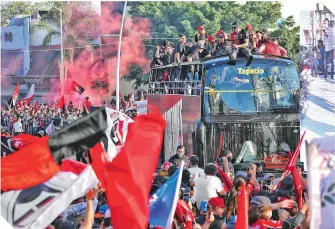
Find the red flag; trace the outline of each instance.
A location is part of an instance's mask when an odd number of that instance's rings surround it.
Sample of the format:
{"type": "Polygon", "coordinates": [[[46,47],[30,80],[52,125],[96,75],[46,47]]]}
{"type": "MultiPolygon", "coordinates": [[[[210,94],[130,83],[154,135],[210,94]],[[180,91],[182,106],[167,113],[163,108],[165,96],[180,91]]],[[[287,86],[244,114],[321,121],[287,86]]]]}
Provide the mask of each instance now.
{"type": "Polygon", "coordinates": [[[235,228],[242,229],[248,229],[248,210],[249,196],[246,190],[246,186],[243,182],[242,185],[242,186],[238,194],[238,207],[237,220],[235,226],[235,228]]]}
{"type": "Polygon", "coordinates": [[[20,87],[19,83],[18,83],[14,91],[12,98],[13,105],[15,106],[17,100],[19,95],[20,87]]]}
{"type": "Polygon", "coordinates": [[[218,170],[220,177],[224,185],[224,188],[227,193],[233,186],[233,185],[231,181],[227,175],[220,167],[216,162],[216,166],[218,170]]]}
{"type": "Polygon", "coordinates": [[[163,138],[163,133],[166,124],[164,119],[159,114],[150,114],[136,117],[135,122],[129,126],[129,130],[125,144],[117,156],[107,165],[108,181],[106,193],[109,207],[110,207],[113,221],[113,228],[118,229],[146,229],[148,224],[149,212],[148,204],[149,202],[149,194],[152,182],[152,175],[155,171],[161,149],[163,138]]]}
{"type": "Polygon", "coordinates": [[[20,149],[29,144],[31,144],[40,141],[40,138],[29,134],[18,134],[20,135],[14,136],[9,140],[13,141],[13,145],[16,149],[20,149]]]}
{"type": "Polygon", "coordinates": [[[38,111],[38,105],[36,101],[34,101],[34,112],[37,113],[38,111]]]}
{"type": "Polygon", "coordinates": [[[80,95],[84,93],[83,92],[86,90],[84,88],[74,81],[72,81],[70,88],[70,90],[68,91],[72,92],[76,92],[80,95]]]}
{"type": "MultiPolygon", "coordinates": [[[[11,225],[15,228],[45,228],[67,208],[73,200],[83,196],[88,191],[94,187],[97,183],[97,179],[91,167],[79,162],[71,160],[63,160],[58,172],[45,182],[37,184],[29,188],[16,190],[6,191],[1,194],[2,200],[2,217],[11,225]]],[[[50,168],[44,168],[44,169],[47,174],[50,168]]],[[[21,167],[16,169],[18,170],[22,169],[21,167]]]]}
{"type": "Polygon", "coordinates": [[[288,174],[292,168],[296,167],[297,162],[300,152],[300,148],[303,141],[304,137],[306,133],[306,131],[305,131],[298,144],[295,151],[294,152],[290,159],[290,160],[287,165],[285,169],[285,170],[284,174],[288,174]]]}
{"type": "Polygon", "coordinates": [[[298,205],[299,209],[301,209],[303,205],[303,200],[302,196],[303,188],[304,187],[300,177],[299,175],[296,167],[292,167],[291,169],[291,173],[293,177],[295,189],[297,194],[298,205]]]}
{"type": "Polygon", "coordinates": [[[38,143],[36,142],[33,144],[29,144],[14,153],[7,156],[1,159],[1,188],[3,191],[14,190],[19,190],[29,188],[44,182],[48,180],[58,172],[59,168],[57,164],[53,158],[48,145],[48,137],[43,137],[45,138],[40,138],[38,143]]]}
{"type": "Polygon", "coordinates": [[[64,109],[65,111],[65,102],[64,95],[60,97],[57,101],[57,108],[63,111],[64,109]]]}
{"type": "Polygon", "coordinates": [[[92,161],[91,165],[98,178],[99,182],[100,181],[103,188],[106,189],[107,182],[107,178],[106,167],[108,162],[108,158],[107,153],[104,149],[103,150],[102,143],[99,143],[90,149],[90,153],[92,160],[92,161]]]}

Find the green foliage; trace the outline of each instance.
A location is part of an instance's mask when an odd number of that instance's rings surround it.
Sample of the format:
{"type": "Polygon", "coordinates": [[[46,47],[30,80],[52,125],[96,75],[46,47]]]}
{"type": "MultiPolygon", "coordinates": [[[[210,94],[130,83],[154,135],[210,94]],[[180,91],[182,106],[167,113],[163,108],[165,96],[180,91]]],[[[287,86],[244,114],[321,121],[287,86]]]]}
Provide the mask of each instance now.
{"type": "MultiPolygon", "coordinates": [[[[203,24],[209,34],[215,34],[219,29],[223,29],[229,33],[231,30],[231,23],[237,21],[243,27],[247,24],[252,24],[255,29],[270,28],[275,26],[276,20],[281,17],[281,4],[277,2],[263,2],[259,1],[255,2],[248,2],[244,5],[241,5],[235,2],[223,2],[219,1],[207,2],[183,2],[179,1],[171,2],[153,2],[130,2],[129,4],[131,8],[129,12],[133,17],[139,17],[148,18],[152,23],[152,38],[167,38],[174,42],[177,42],[178,35],[182,33],[193,39],[199,24],[203,24]]],[[[162,40],[156,39],[148,42],[150,44],[156,45],[162,42],[162,40]]],[[[151,56],[153,52],[147,52],[151,56]]]]}
{"type": "Polygon", "coordinates": [[[300,49],[299,51],[299,46],[300,38],[299,40],[300,27],[295,25],[297,24],[296,23],[293,17],[294,16],[289,16],[285,21],[284,26],[281,28],[274,31],[269,36],[274,37],[278,39],[279,45],[280,45],[285,48],[288,52],[288,57],[292,58],[298,65],[299,63],[299,55],[300,49]]]}
{"type": "Polygon", "coordinates": [[[133,88],[136,89],[137,89],[141,88],[143,84],[147,84],[149,81],[149,74],[144,74],[144,71],[142,67],[136,64],[132,64],[129,69],[129,73],[123,76],[122,79],[123,80],[127,82],[130,82],[135,81],[133,84],[133,88]]]}
{"type": "Polygon", "coordinates": [[[42,5],[40,4],[34,4],[30,2],[16,1],[18,2],[12,2],[2,3],[1,6],[1,26],[7,26],[10,20],[14,17],[18,15],[30,15],[42,5]]]}

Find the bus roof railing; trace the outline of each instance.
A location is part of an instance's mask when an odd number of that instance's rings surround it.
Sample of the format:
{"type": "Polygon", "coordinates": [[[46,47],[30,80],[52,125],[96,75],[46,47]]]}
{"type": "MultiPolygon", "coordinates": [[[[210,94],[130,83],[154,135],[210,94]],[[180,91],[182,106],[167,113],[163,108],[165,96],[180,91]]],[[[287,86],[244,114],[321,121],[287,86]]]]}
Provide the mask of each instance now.
{"type": "MultiPolygon", "coordinates": [[[[180,66],[197,64],[201,64],[208,61],[221,58],[228,57],[230,56],[228,55],[221,55],[217,56],[214,56],[206,58],[204,58],[190,62],[186,62],[180,63],[179,64],[175,63],[172,64],[159,66],[151,67],[151,70],[157,70],[172,67],[176,67],[180,66]]],[[[253,54],[253,56],[256,56],[269,57],[292,61],[292,59],[288,57],[279,56],[267,54],[253,54]]]]}

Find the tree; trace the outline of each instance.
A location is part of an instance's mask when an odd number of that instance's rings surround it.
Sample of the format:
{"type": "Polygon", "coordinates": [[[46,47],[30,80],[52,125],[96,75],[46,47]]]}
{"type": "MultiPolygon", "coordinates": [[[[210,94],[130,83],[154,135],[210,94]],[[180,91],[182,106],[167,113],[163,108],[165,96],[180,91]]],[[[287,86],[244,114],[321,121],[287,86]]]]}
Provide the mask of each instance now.
{"type": "MultiPolygon", "coordinates": [[[[129,12],[133,17],[140,17],[150,19],[152,23],[152,40],[145,41],[147,45],[156,45],[163,42],[159,38],[166,38],[176,43],[179,34],[186,34],[189,38],[193,39],[199,24],[203,24],[208,33],[215,34],[219,29],[223,29],[227,32],[231,32],[231,22],[239,22],[243,28],[246,24],[252,24],[255,29],[270,28],[274,28],[277,20],[281,17],[281,4],[277,2],[266,2],[256,1],[258,2],[249,1],[245,4],[241,5],[236,2],[225,1],[201,2],[184,2],[180,1],[168,2],[137,2],[129,2],[131,8],[129,12]]],[[[147,55],[152,57],[154,50],[148,48],[147,55]]]]}
{"type": "Polygon", "coordinates": [[[269,36],[274,37],[278,39],[278,43],[288,51],[288,57],[292,58],[298,65],[300,61],[299,58],[299,52],[300,52],[299,48],[300,38],[299,39],[300,27],[295,25],[297,24],[296,23],[293,16],[290,16],[286,18],[286,19],[283,26],[274,31],[269,36]]]}
{"type": "MultiPolygon", "coordinates": [[[[60,20],[60,14],[58,10],[50,6],[47,14],[42,16],[42,17],[37,24],[32,25],[31,30],[33,32],[38,29],[42,29],[48,32],[43,41],[43,45],[47,45],[50,44],[53,37],[59,37],[61,33],[60,34],[60,29],[64,30],[63,31],[63,44],[65,48],[78,47],[93,49],[91,41],[84,36],[85,31],[82,29],[78,29],[78,25],[79,26],[83,24],[89,26],[95,30],[97,24],[97,20],[94,14],[90,9],[85,2],[52,2],[51,4],[58,8],[62,9],[62,15],[63,23],[61,29],[60,20]]],[[[64,56],[68,59],[73,59],[74,56],[80,53],[74,53],[69,51],[65,51],[64,56]]],[[[78,52],[82,51],[84,49],[74,49],[78,52]]]]}
{"type": "Polygon", "coordinates": [[[17,1],[19,2],[12,2],[2,3],[1,6],[1,26],[7,26],[12,18],[18,15],[30,15],[36,11],[43,3],[39,3],[25,2],[17,1]]]}
{"type": "Polygon", "coordinates": [[[132,64],[129,69],[129,73],[123,76],[122,79],[123,80],[129,82],[135,81],[133,84],[133,88],[136,89],[142,88],[143,84],[147,84],[149,81],[149,74],[144,74],[144,69],[136,64],[132,64]]]}

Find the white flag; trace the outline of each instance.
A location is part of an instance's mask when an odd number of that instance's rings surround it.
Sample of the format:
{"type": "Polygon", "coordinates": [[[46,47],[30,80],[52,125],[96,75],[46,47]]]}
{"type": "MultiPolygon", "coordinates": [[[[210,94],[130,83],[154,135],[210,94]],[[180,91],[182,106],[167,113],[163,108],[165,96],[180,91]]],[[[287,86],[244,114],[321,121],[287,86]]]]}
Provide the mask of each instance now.
{"type": "Polygon", "coordinates": [[[129,124],[134,122],[130,117],[120,112],[107,107],[106,106],[107,120],[107,128],[105,133],[106,133],[108,141],[107,154],[108,152],[108,160],[112,162],[113,159],[117,154],[118,153],[125,142],[128,130],[128,126],[129,124]]]}
{"type": "Polygon", "coordinates": [[[335,209],[335,136],[330,136],[325,138],[313,140],[308,147],[307,157],[308,171],[308,194],[310,201],[311,219],[310,228],[317,229],[334,229],[335,227],[334,215],[335,209]]]}
{"type": "Polygon", "coordinates": [[[29,91],[28,92],[28,93],[24,99],[24,101],[29,102],[33,99],[34,95],[34,84],[31,85],[33,86],[31,86],[29,91]]]}

